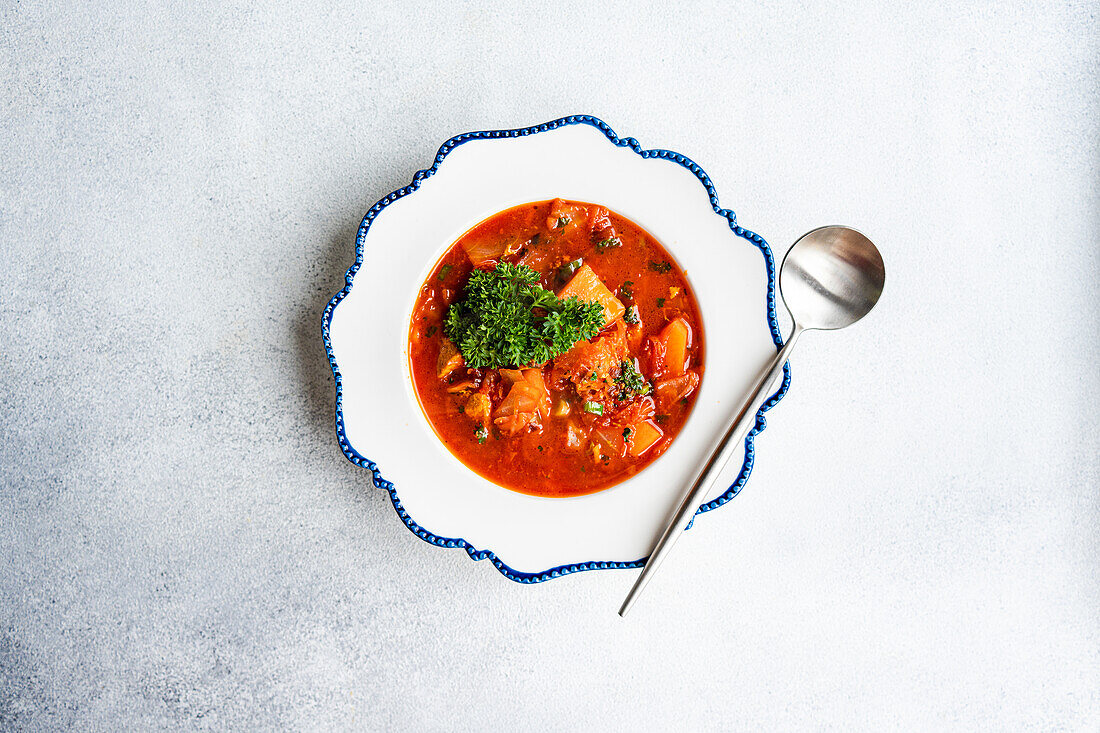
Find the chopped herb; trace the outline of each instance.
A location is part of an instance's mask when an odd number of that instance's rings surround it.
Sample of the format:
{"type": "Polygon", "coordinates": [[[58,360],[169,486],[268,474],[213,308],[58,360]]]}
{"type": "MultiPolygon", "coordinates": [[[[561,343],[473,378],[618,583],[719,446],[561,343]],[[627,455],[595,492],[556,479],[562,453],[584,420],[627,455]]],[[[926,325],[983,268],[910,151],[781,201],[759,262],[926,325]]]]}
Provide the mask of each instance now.
{"type": "Polygon", "coordinates": [[[541,452],[543,451],[543,446],[539,445],[540,446],[537,446],[538,451],[541,452]]]}
{"type": "Polygon", "coordinates": [[[666,414],[660,414],[656,415],[654,419],[660,424],[663,424],[667,422],[670,416],[666,414]]]}
{"type": "Polygon", "coordinates": [[[633,299],[633,290],[632,292],[633,281],[626,281],[620,286],[619,291],[621,296],[628,299],[633,299]]]}
{"type": "Polygon", "coordinates": [[[663,297],[657,297],[656,300],[657,307],[660,308],[664,306],[666,299],[663,297]]]}
{"type": "Polygon", "coordinates": [[[433,325],[426,331],[425,336],[426,338],[430,338],[435,335],[438,330],[437,326],[433,325]]]}
{"type": "Polygon", "coordinates": [[[610,459],[607,455],[601,454],[599,459],[605,463],[608,463],[610,459]]]}
{"type": "Polygon", "coordinates": [[[624,439],[629,439],[632,432],[631,428],[628,427],[623,430],[623,435],[624,439]]]}
{"type": "Polygon", "coordinates": [[[626,309],[623,317],[626,324],[633,325],[640,323],[640,315],[636,305],[626,309]]]}
{"type": "Polygon", "coordinates": [[[679,400],[679,404],[682,405],[686,406],[688,404],[688,400],[687,397],[684,397],[679,400]]]}
{"type": "Polygon", "coordinates": [[[580,469],[582,473],[586,473],[586,467],[582,465],[580,468],[580,469]]]}
{"type": "Polygon", "coordinates": [[[615,395],[617,400],[623,401],[647,394],[651,391],[651,385],[647,383],[633,362],[624,360],[620,365],[620,371],[613,381],[619,388],[615,395]]]}
{"type": "Polygon", "coordinates": [[[591,372],[588,377],[588,381],[598,381],[598,376],[595,372],[591,372]]]}
{"type": "Polygon", "coordinates": [[[539,274],[528,266],[498,263],[493,270],[474,270],[465,286],[462,299],[448,308],[444,326],[446,335],[458,346],[469,368],[498,368],[529,364],[540,364],[568,350],[579,341],[593,338],[604,324],[603,307],[597,302],[582,301],[575,297],[561,299],[538,284],[539,274]]]}
{"type": "Polygon", "coordinates": [[[465,405],[459,405],[458,407],[458,411],[463,414],[464,414],[465,410],[465,405]]]}
{"type": "Polygon", "coordinates": [[[479,444],[484,444],[489,436],[489,432],[484,425],[479,425],[475,430],[474,434],[479,444]]]}
{"type": "Polygon", "coordinates": [[[445,264],[441,269],[439,273],[438,278],[440,281],[444,280],[454,267],[450,264],[445,264]]]}
{"type": "Polygon", "coordinates": [[[556,228],[563,228],[567,225],[572,221],[571,217],[564,215],[560,215],[557,220],[556,228]]]}
{"type": "Polygon", "coordinates": [[[583,264],[583,258],[579,258],[560,267],[558,271],[558,279],[560,283],[564,284],[570,280],[575,272],[581,268],[583,264]]]}
{"type": "Polygon", "coordinates": [[[660,274],[666,274],[670,272],[672,268],[672,264],[666,261],[662,262],[649,261],[648,265],[650,269],[660,274]]]}
{"type": "Polygon", "coordinates": [[[584,411],[593,414],[602,416],[604,413],[603,407],[599,402],[587,401],[583,405],[584,411]]]}
{"type": "Polygon", "coordinates": [[[597,253],[601,254],[609,249],[621,247],[622,245],[622,240],[617,237],[609,237],[599,241],[594,245],[597,253]]]}

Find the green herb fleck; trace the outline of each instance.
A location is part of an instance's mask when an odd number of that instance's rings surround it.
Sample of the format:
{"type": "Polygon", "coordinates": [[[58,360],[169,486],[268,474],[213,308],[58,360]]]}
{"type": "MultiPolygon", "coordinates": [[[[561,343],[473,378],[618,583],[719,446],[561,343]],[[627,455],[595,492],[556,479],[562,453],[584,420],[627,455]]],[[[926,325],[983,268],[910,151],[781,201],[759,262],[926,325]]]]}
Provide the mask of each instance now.
{"type": "Polygon", "coordinates": [[[564,215],[560,215],[557,220],[556,228],[563,228],[567,225],[572,221],[571,217],[564,215]]]}
{"type": "Polygon", "coordinates": [[[651,386],[643,377],[634,362],[625,360],[621,362],[619,374],[613,379],[618,388],[615,395],[617,400],[623,401],[647,394],[651,391],[651,386]]]}
{"type": "Polygon", "coordinates": [[[464,289],[462,299],[448,309],[444,325],[446,335],[458,346],[469,368],[497,368],[542,363],[568,350],[579,341],[592,338],[604,324],[603,309],[598,302],[581,301],[575,297],[561,299],[538,284],[539,274],[527,266],[500,263],[492,270],[474,270],[464,289]]]}
{"type": "Polygon", "coordinates": [[[666,414],[660,414],[656,415],[654,419],[660,424],[663,424],[667,422],[670,416],[666,414]]]}
{"type": "Polygon", "coordinates": [[[656,300],[657,307],[660,308],[664,306],[666,299],[667,298],[661,297],[657,297],[656,300]]]}
{"type": "Polygon", "coordinates": [[[626,281],[620,286],[619,291],[620,295],[625,298],[629,299],[633,299],[633,290],[632,292],[633,281],[626,281]]]}
{"type": "Polygon", "coordinates": [[[586,473],[586,467],[582,465],[580,468],[580,469],[582,473],[586,473]]]}
{"type": "Polygon", "coordinates": [[[540,446],[537,446],[538,451],[541,452],[543,451],[543,446],[539,445],[540,446]]]}
{"type": "Polygon", "coordinates": [[[626,324],[633,325],[640,323],[640,315],[637,306],[631,306],[625,310],[623,318],[626,324]]]}
{"type": "Polygon", "coordinates": [[[453,269],[453,265],[449,264],[445,264],[441,269],[438,275],[438,280],[443,281],[451,271],[453,269]]]}
{"type": "Polygon", "coordinates": [[[685,406],[689,403],[687,397],[684,397],[679,400],[679,404],[685,406]]]}
{"type": "Polygon", "coordinates": [[[609,237],[599,241],[595,245],[595,249],[597,253],[602,254],[608,249],[617,248],[622,246],[622,241],[617,237],[609,237]]]}
{"type": "Polygon", "coordinates": [[[660,274],[666,274],[670,272],[672,268],[672,264],[666,261],[662,262],[649,261],[648,265],[650,269],[660,274]]]}
{"type": "Polygon", "coordinates": [[[484,444],[489,436],[489,432],[487,428],[483,425],[479,425],[475,430],[474,434],[479,444],[484,444]]]}
{"type": "Polygon", "coordinates": [[[572,277],[574,273],[582,267],[583,263],[583,258],[579,258],[560,267],[558,271],[558,281],[562,284],[567,283],[572,277]]]}
{"type": "Polygon", "coordinates": [[[426,338],[430,338],[435,335],[438,330],[437,326],[433,325],[426,331],[425,336],[426,338]]]}
{"type": "Polygon", "coordinates": [[[599,402],[587,401],[583,405],[583,410],[589,413],[601,416],[605,413],[603,407],[599,402]]]}
{"type": "Polygon", "coordinates": [[[624,439],[629,439],[632,432],[631,428],[628,427],[623,429],[623,435],[624,439]]]}
{"type": "Polygon", "coordinates": [[[465,405],[459,405],[458,408],[459,413],[464,414],[465,410],[465,405]]]}

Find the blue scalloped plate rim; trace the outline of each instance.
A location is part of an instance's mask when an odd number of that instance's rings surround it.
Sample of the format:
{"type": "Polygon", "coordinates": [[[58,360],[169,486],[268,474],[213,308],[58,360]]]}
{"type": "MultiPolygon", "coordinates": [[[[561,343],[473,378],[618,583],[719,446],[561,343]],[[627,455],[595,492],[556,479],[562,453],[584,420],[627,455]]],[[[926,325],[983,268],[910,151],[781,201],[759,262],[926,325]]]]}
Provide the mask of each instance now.
{"type": "MultiPolygon", "coordinates": [[[[645,149],[632,137],[620,137],[602,119],[589,115],[573,115],[525,128],[469,132],[452,137],[440,147],[430,168],[418,171],[408,185],[380,199],[366,213],[357,232],[355,247],[355,261],[345,273],[345,285],[328,303],[322,315],[322,337],[334,377],[336,391],[335,424],[337,439],[346,458],[355,465],[368,469],[374,484],[387,491],[399,517],[409,530],[424,541],[439,547],[464,549],[474,561],[487,560],[505,577],[519,583],[536,583],[586,570],[640,568],[647,558],[630,561],[593,561],[560,565],[541,572],[532,573],[515,570],[501,560],[490,549],[478,549],[462,538],[441,537],[418,525],[403,507],[395,486],[383,477],[377,464],[362,455],[352,447],[345,433],[343,412],[342,377],[331,345],[330,328],[334,308],[352,289],[355,275],[363,263],[364,241],[373,220],[391,203],[417,190],[422,182],[433,175],[451,151],[469,141],[528,136],[570,125],[589,125],[601,131],[612,144],[630,149],[643,158],[660,158],[680,164],[694,174],[706,190],[715,213],[725,219],[733,233],[758,248],[764,257],[768,277],[767,298],[767,316],[769,328],[778,351],[783,343],[776,315],[775,292],[775,262],[770,247],[762,237],[738,225],[735,212],[721,207],[715,187],[703,169],[687,157],[667,149],[645,149]]],[[[737,479],[723,494],[699,507],[696,516],[722,506],[736,496],[747,482],[754,463],[754,438],[767,427],[764,414],[782,399],[790,385],[789,364],[784,366],[784,377],[778,390],[763,403],[756,416],[755,425],[745,438],[745,459],[737,479]]]]}

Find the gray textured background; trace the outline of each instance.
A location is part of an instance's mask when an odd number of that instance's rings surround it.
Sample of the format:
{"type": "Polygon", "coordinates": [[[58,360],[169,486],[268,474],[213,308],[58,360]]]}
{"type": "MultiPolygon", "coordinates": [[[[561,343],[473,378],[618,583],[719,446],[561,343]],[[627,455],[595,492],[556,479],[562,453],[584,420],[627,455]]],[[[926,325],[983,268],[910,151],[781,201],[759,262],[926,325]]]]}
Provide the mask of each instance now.
{"type": "Polygon", "coordinates": [[[678,6],[604,12],[585,4],[477,3],[448,10],[369,3],[270,12],[206,1],[133,12],[121,1],[62,11],[7,1],[0,22],[0,728],[532,729],[953,728],[1100,728],[1100,246],[1100,39],[1094,3],[950,3],[890,12],[781,1],[764,7],[678,6]],[[734,503],[698,522],[626,623],[613,614],[635,573],[597,571],[529,588],[506,581],[487,564],[421,543],[398,522],[385,496],[339,454],[332,432],[333,383],[319,339],[319,314],[353,258],[352,235],[365,209],[428,163],[440,142],[459,131],[525,125],[577,112],[594,113],[645,145],[680,150],[708,169],[725,203],[781,253],[798,234],[821,223],[854,223],[880,243],[890,272],[884,302],[850,332],[808,335],[793,362],[793,390],[769,418],[750,485],[734,503]]]}

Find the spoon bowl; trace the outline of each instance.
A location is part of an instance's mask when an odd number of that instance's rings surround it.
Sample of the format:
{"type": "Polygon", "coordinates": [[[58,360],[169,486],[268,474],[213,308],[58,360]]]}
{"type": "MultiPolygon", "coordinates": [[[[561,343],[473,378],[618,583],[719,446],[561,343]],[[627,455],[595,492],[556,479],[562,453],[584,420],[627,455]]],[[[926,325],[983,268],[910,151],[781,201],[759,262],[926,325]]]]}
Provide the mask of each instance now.
{"type": "Polygon", "coordinates": [[[851,325],[867,314],[878,301],[884,287],[885,269],[880,253],[871,241],[857,230],[842,226],[827,226],[812,230],[799,238],[786,254],[780,273],[780,287],[783,299],[795,323],[803,329],[835,330],[851,325]]]}

